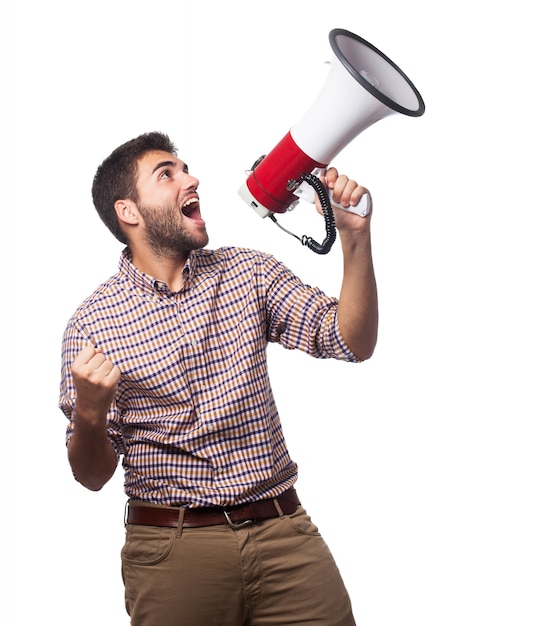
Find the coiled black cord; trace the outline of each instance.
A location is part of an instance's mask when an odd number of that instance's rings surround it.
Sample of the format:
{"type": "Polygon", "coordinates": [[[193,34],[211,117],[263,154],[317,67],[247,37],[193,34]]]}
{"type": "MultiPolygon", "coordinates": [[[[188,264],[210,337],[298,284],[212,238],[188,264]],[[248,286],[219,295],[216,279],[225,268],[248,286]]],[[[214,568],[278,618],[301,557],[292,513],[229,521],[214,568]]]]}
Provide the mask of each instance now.
{"type": "Polygon", "coordinates": [[[304,173],[301,178],[315,189],[322,208],[325,222],[326,236],[321,245],[312,238],[304,235],[301,240],[303,245],[307,246],[314,252],[318,254],[328,254],[336,238],[336,233],[335,220],[328,192],[320,179],[316,176],[310,173],[304,173]]]}
{"type": "Polygon", "coordinates": [[[322,208],[325,222],[326,236],[321,245],[311,237],[305,235],[300,237],[289,231],[279,224],[274,215],[269,216],[272,221],[280,228],[300,241],[304,245],[308,247],[314,252],[318,254],[327,254],[330,250],[336,238],[336,232],[335,221],[333,211],[327,190],[321,180],[316,176],[310,173],[305,173],[301,175],[301,180],[306,182],[312,186],[316,192],[322,208]]]}

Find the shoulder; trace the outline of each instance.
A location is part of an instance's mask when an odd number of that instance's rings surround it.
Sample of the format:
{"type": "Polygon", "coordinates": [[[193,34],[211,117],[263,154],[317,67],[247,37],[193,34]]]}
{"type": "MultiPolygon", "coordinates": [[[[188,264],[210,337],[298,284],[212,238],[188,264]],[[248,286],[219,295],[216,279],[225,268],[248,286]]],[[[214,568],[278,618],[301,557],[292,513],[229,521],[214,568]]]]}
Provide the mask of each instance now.
{"type": "Polygon", "coordinates": [[[119,299],[123,299],[128,290],[125,289],[124,278],[119,272],[100,284],[89,296],[84,299],[71,316],[70,320],[71,324],[75,320],[81,320],[91,315],[96,311],[103,311],[114,303],[119,299]]]}
{"type": "Polygon", "coordinates": [[[271,254],[254,249],[231,246],[227,246],[214,249],[203,249],[195,251],[195,255],[200,263],[204,264],[226,262],[255,262],[273,258],[271,254]]]}
{"type": "Polygon", "coordinates": [[[199,250],[194,252],[196,266],[201,271],[207,271],[211,269],[219,271],[237,271],[252,268],[266,267],[277,264],[276,259],[271,254],[253,249],[228,246],[215,249],[205,249],[199,250]]]}
{"type": "Polygon", "coordinates": [[[263,285],[264,289],[277,282],[292,282],[294,276],[286,266],[269,253],[254,249],[227,246],[213,250],[203,249],[194,253],[193,272],[197,281],[211,277],[218,284],[230,284],[241,289],[247,284],[256,286],[263,285]]]}

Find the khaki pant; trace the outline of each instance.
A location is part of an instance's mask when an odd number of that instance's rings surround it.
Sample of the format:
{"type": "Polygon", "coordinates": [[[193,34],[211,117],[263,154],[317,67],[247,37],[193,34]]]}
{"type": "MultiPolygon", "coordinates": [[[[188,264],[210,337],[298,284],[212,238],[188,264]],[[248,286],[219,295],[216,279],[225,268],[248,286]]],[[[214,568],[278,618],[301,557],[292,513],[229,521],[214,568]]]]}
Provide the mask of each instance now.
{"type": "Polygon", "coordinates": [[[237,529],[222,525],[194,528],[158,528],[150,526],[128,525],[122,555],[126,605],[132,626],[287,626],[295,624],[299,626],[354,626],[349,597],[329,549],[305,511],[300,506],[294,514],[263,521],[237,529]]]}

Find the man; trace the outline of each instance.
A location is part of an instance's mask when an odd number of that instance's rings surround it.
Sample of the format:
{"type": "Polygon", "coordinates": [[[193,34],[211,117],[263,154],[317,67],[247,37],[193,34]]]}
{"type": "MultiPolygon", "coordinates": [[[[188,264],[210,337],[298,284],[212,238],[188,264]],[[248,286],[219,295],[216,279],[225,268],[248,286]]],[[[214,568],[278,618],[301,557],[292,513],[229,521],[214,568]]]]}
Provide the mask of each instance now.
{"type": "MultiPolygon", "coordinates": [[[[70,318],[63,339],[60,407],[69,419],[67,433],[68,457],[76,480],[91,490],[100,490],[113,475],[121,456],[128,500],[126,535],[122,556],[127,609],[133,626],[254,626],[302,624],[342,626],[355,624],[347,592],[330,552],[296,495],[297,466],[288,454],[268,377],[265,349],[270,341],[317,357],[359,362],[372,356],[377,337],[377,299],[370,244],[370,215],[364,218],[338,208],[334,211],[344,259],[344,276],[338,301],[304,284],[270,254],[230,247],[207,251],[208,235],[200,210],[197,179],[191,175],[166,134],[147,133],[117,148],[99,167],[93,182],[93,201],[103,221],[125,246],[118,272],[97,289],[70,318]]],[[[336,202],[355,205],[367,190],[330,167],[324,178],[336,202]]]]}

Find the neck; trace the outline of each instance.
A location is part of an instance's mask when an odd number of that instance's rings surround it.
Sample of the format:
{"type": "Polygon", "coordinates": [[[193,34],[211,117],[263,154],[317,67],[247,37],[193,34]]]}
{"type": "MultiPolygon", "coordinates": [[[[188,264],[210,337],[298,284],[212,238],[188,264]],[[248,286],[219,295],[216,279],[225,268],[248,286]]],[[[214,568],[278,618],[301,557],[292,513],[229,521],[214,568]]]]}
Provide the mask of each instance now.
{"type": "Polygon", "coordinates": [[[151,251],[142,251],[133,249],[130,247],[132,262],[139,270],[166,284],[172,292],[177,292],[183,287],[183,279],[182,272],[188,257],[187,253],[182,252],[172,256],[160,256],[151,251]]]}

